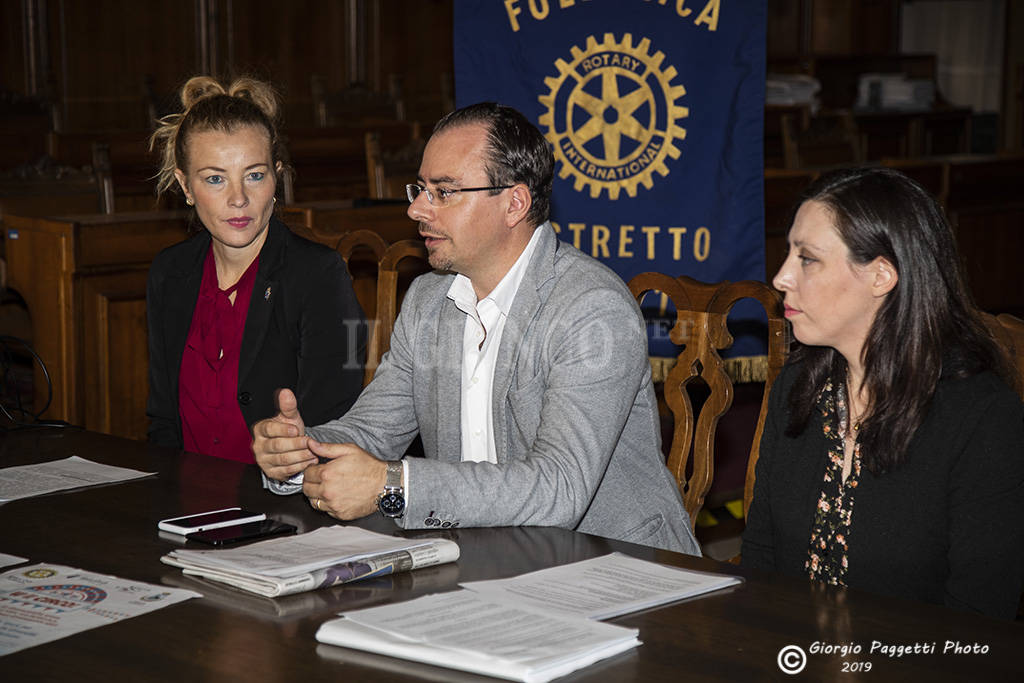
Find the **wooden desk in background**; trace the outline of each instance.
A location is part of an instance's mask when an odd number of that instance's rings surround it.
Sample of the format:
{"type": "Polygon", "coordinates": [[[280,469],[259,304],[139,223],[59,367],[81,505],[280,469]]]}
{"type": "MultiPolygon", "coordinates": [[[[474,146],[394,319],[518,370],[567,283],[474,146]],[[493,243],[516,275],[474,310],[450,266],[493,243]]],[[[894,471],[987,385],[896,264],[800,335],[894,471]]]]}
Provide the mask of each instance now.
{"type": "MultiPolygon", "coordinates": [[[[145,437],[147,369],[144,303],[146,270],[159,249],[186,238],[187,211],[39,218],[4,215],[5,227],[18,234],[6,240],[10,286],[24,295],[32,317],[34,346],[50,368],[54,386],[54,402],[45,417],[67,420],[100,431],[137,438],[145,437]]],[[[968,280],[980,309],[1024,317],[1024,287],[1019,286],[1020,254],[1024,252],[1024,205],[1017,189],[1024,170],[1024,157],[955,156],[913,161],[889,160],[943,199],[956,232],[968,280]]],[[[408,218],[404,203],[357,207],[351,199],[298,203],[279,210],[286,223],[308,227],[314,239],[334,248],[342,235],[351,230],[370,228],[389,242],[418,238],[416,223],[408,218]]],[[[801,190],[816,176],[818,169],[788,170],[765,169],[766,280],[770,281],[784,257],[790,211],[801,190]]],[[[376,261],[356,258],[348,263],[360,301],[373,301],[376,289],[376,261]]],[[[45,401],[45,383],[40,372],[36,372],[37,408],[45,401]]],[[[404,282],[418,274],[415,264],[402,264],[404,282]]]]}
{"type": "Polygon", "coordinates": [[[349,232],[364,229],[377,233],[389,244],[406,239],[419,239],[418,224],[407,216],[408,205],[404,200],[399,203],[386,203],[359,207],[351,200],[340,199],[302,202],[282,207],[280,213],[282,220],[289,225],[301,225],[311,230],[316,240],[334,249],[342,236],[349,232]]]}
{"type": "MultiPolygon", "coordinates": [[[[24,297],[32,320],[33,346],[48,367],[54,398],[43,418],[64,420],[93,430],[133,438],[145,438],[147,426],[145,406],[148,389],[147,325],[145,311],[145,291],[149,265],[159,250],[188,238],[189,210],[45,217],[5,215],[6,255],[9,267],[9,285],[24,297]]],[[[341,236],[352,229],[372,229],[389,242],[418,237],[417,224],[408,218],[405,205],[390,204],[354,208],[351,200],[312,202],[281,209],[284,221],[311,228],[315,239],[334,248],[341,236]]],[[[376,290],[376,261],[367,269],[355,263],[352,268],[355,283],[372,301],[376,290]]],[[[41,409],[47,399],[46,380],[37,367],[35,374],[35,410],[41,409]]]]}
{"type": "MultiPolygon", "coordinates": [[[[34,348],[47,365],[53,389],[53,401],[43,417],[63,420],[99,431],[144,439],[146,432],[145,402],[148,390],[147,323],[145,313],[146,281],[150,262],[158,251],[187,238],[188,211],[174,211],[49,217],[4,216],[10,286],[23,295],[31,315],[34,348]]],[[[35,373],[35,408],[39,411],[47,399],[46,380],[37,366],[35,373]]]]}
{"type": "MultiPolygon", "coordinates": [[[[335,249],[344,235],[359,230],[368,230],[377,234],[388,244],[410,239],[419,240],[418,224],[407,216],[408,203],[403,200],[398,203],[381,203],[359,206],[350,199],[301,202],[280,208],[281,219],[295,230],[297,225],[309,231],[308,235],[296,230],[300,234],[335,249]]],[[[375,320],[378,277],[378,257],[368,249],[359,249],[346,259],[354,290],[368,320],[375,320]]],[[[404,294],[412,280],[424,271],[423,265],[410,261],[399,263],[400,278],[399,291],[404,294]]]]}
{"type": "Polygon", "coordinates": [[[0,506],[3,552],[135,580],[197,590],[206,596],[0,658],[3,680],[262,681],[474,681],[490,679],[317,643],[314,636],[318,626],[339,612],[455,589],[459,582],[500,578],[618,551],[675,566],[744,575],[746,584],[706,597],[616,618],[611,622],[639,629],[642,646],[562,679],[567,681],[670,682],[689,680],[784,680],[776,662],[780,649],[794,644],[809,652],[804,677],[809,680],[834,679],[857,662],[870,662],[874,680],[1017,680],[1022,672],[1019,653],[1024,627],[923,604],[828,587],[555,528],[508,528],[405,532],[375,515],[358,524],[387,533],[451,537],[463,551],[457,563],[271,600],[201,582],[159,562],[177,543],[158,534],[157,521],[171,516],[238,505],[296,524],[302,533],[334,521],[313,510],[301,495],[280,497],[261,490],[257,468],[88,432],[48,429],[0,434],[0,466],[55,460],[73,453],[96,461],[160,473],[153,478],[12,502],[0,506]],[[869,652],[873,641],[892,646],[936,643],[936,653],[893,657],[869,652]],[[960,645],[987,647],[986,654],[941,654],[947,640],[960,645]],[[822,646],[862,646],[860,653],[813,653],[822,646]]]}
{"type": "MultiPolygon", "coordinates": [[[[914,179],[940,201],[954,230],[966,278],[978,308],[993,313],[1010,313],[1019,317],[1024,316],[1024,287],[1020,283],[1021,256],[1024,252],[1024,199],[1020,192],[1020,180],[1024,175],[1024,155],[957,155],[910,159],[888,158],[882,160],[882,165],[898,169],[914,179]]],[[[786,235],[793,210],[802,190],[826,168],[765,169],[765,214],[766,276],[769,282],[781,264],[786,252],[786,235]]]]}

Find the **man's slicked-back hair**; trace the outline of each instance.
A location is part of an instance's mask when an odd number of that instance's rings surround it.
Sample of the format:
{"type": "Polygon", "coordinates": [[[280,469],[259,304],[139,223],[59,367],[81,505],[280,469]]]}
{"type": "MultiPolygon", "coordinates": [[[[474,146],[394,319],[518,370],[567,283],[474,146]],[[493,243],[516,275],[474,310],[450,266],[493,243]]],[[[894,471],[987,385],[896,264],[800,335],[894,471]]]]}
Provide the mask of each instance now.
{"type": "Polygon", "coordinates": [[[494,186],[525,184],[530,191],[532,202],[527,218],[535,228],[549,218],[554,166],[554,160],[550,145],[538,129],[524,116],[514,108],[491,102],[482,102],[453,111],[442,118],[435,126],[434,133],[464,125],[481,124],[488,129],[488,158],[485,169],[490,184],[494,186]]]}

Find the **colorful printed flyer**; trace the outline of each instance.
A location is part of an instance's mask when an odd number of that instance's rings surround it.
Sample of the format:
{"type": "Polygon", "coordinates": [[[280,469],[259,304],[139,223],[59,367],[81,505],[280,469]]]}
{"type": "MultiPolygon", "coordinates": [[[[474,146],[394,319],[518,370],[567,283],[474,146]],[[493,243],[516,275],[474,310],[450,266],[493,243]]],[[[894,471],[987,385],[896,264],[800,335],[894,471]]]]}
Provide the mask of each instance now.
{"type": "Polygon", "coordinates": [[[0,575],[0,656],[65,637],[83,631],[147,613],[201,595],[195,592],[122,579],[59,565],[37,564],[10,570],[0,575]]]}

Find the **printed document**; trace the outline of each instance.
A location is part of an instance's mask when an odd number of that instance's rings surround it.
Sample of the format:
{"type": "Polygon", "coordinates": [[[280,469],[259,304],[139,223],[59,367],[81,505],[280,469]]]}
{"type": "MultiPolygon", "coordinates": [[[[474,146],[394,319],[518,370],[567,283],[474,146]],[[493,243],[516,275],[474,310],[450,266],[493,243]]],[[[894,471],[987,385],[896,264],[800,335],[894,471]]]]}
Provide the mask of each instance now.
{"type": "Polygon", "coordinates": [[[164,587],[98,574],[60,565],[37,564],[10,570],[0,574],[0,656],[72,635],[83,631],[147,613],[201,595],[192,591],[164,587]]]}
{"type": "Polygon", "coordinates": [[[703,594],[742,582],[734,576],[692,571],[641,560],[619,553],[615,553],[581,562],[550,568],[508,579],[463,583],[463,590],[433,595],[403,603],[346,612],[321,626],[316,637],[320,642],[518,681],[548,681],[639,645],[638,630],[603,623],[599,620],[703,594]]]}
{"type": "Polygon", "coordinates": [[[546,610],[598,619],[604,619],[699,595],[740,583],[742,579],[734,576],[693,571],[642,560],[619,553],[612,554],[529,573],[507,579],[461,583],[464,588],[477,592],[486,597],[535,606],[546,610]]]}
{"type": "Polygon", "coordinates": [[[0,553],[0,568],[13,565],[19,564],[27,561],[27,558],[8,554],[0,553]]]}
{"type": "Polygon", "coordinates": [[[155,474],[97,463],[75,456],[71,456],[62,460],[0,469],[0,502],[41,495],[58,491],[119,482],[150,476],[155,474]]]}
{"type": "Polygon", "coordinates": [[[406,602],[347,612],[340,618],[323,623],[315,637],[321,642],[512,680],[543,683],[639,645],[638,630],[491,599],[470,591],[463,590],[426,596],[406,602]]]}

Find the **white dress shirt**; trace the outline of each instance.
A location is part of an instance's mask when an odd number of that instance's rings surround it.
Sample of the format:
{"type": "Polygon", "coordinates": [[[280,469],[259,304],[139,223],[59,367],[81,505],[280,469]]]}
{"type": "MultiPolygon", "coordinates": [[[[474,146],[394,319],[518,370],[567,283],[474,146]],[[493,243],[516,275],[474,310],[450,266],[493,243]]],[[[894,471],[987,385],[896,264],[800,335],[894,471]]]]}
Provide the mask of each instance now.
{"type": "Polygon", "coordinates": [[[478,301],[471,280],[463,275],[458,274],[446,294],[466,316],[462,346],[461,403],[461,423],[462,461],[487,462],[496,463],[496,446],[494,441],[492,399],[493,380],[499,346],[507,317],[537,242],[536,230],[515,263],[498,284],[486,297],[478,301]]]}
{"type": "MultiPolygon", "coordinates": [[[[470,279],[458,273],[446,294],[466,316],[462,346],[461,407],[461,423],[462,461],[497,463],[493,428],[492,391],[497,355],[506,319],[537,243],[540,230],[535,230],[523,252],[495,288],[479,302],[470,279]]],[[[277,493],[290,493],[301,489],[303,478],[301,472],[284,482],[277,482],[263,477],[265,487],[277,493]]],[[[410,499],[409,469],[403,460],[403,487],[406,500],[410,499]]]]}

